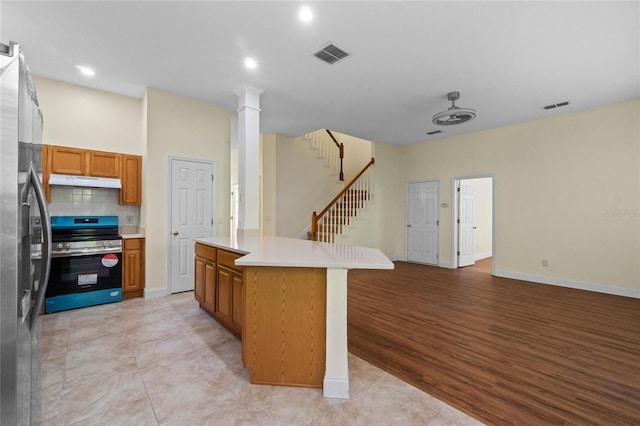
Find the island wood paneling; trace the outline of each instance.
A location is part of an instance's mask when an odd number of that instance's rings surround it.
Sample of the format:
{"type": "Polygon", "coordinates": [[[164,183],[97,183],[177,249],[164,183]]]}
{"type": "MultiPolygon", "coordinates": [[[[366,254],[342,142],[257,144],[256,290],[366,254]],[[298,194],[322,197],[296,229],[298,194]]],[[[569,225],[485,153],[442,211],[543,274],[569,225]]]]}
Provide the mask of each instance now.
{"type": "Polygon", "coordinates": [[[250,267],[245,267],[244,277],[245,283],[245,314],[242,334],[243,348],[243,359],[245,366],[251,369],[251,383],[311,387],[322,387],[325,367],[326,268],[250,267]]]}
{"type": "Polygon", "coordinates": [[[395,262],[395,270],[385,271],[350,270],[348,278],[348,326],[349,348],[351,352],[445,402],[488,424],[506,425],[587,424],[612,425],[640,425],[640,300],[490,276],[490,258],[473,267],[452,270],[402,262],[395,262]]]}

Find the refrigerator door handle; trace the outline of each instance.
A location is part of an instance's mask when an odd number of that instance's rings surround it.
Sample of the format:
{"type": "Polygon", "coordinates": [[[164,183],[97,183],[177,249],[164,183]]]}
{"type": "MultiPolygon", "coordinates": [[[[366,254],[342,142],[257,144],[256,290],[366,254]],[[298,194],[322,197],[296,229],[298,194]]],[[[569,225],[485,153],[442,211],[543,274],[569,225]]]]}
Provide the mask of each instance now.
{"type": "Polygon", "coordinates": [[[38,318],[45,295],[48,284],[51,264],[52,238],[51,229],[51,222],[44,193],[44,190],[33,162],[30,167],[30,183],[34,189],[39,209],[42,222],[43,237],[42,246],[42,263],[40,282],[35,306],[32,308],[29,324],[30,330],[34,327],[38,318]]]}

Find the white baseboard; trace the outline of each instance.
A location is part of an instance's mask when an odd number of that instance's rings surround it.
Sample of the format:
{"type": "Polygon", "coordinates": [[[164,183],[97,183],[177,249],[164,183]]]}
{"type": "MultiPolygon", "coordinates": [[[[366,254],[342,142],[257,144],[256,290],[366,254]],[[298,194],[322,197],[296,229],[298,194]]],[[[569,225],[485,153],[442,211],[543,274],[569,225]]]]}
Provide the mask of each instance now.
{"type": "Polygon", "coordinates": [[[406,257],[402,256],[393,256],[391,257],[388,258],[393,262],[396,261],[406,261],[406,257]]]}
{"type": "Polygon", "coordinates": [[[168,288],[150,289],[146,289],[145,287],[144,294],[144,298],[147,299],[166,296],[170,294],[168,288]]]}
{"type": "Polygon", "coordinates": [[[488,252],[480,253],[476,253],[475,255],[475,259],[476,261],[491,257],[492,257],[492,252],[490,251],[488,252]]]}
{"type": "Polygon", "coordinates": [[[635,298],[640,298],[640,289],[632,289],[612,286],[604,284],[599,284],[583,282],[551,277],[541,276],[501,270],[495,270],[495,276],[508,278],[532,282],[551,285],[590,291],[614,295],[635,298]]]}
{"type": "Polygon", "coordinates": [[[439,261],[438,266],[443,268],[454,269],[452,262],[440,262],[439,261]]]}
{"type": "Polygon", "coordinates": [[[349,379],[334,377],[335,378],[325,377],[323,383],[323,397],[328,398],[349,399],[349,379]]]}

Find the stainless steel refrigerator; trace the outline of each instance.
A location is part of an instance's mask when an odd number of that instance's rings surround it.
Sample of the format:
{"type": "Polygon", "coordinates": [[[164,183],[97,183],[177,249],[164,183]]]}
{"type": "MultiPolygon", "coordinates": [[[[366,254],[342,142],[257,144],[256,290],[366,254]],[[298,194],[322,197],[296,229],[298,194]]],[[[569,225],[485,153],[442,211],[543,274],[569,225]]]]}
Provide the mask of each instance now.
{"type": "Polygon", "coordinates": [[[38,424],[40,420],[40,326],[39,315],[47,285],[50,266],[51,240],[51,229],[41,181],[41,160],[42,116],[39,108],[35,89],[19,45],[12,42],[7,45],[0,42],[0,345],[0,425],[19,425],[38,424]]]}

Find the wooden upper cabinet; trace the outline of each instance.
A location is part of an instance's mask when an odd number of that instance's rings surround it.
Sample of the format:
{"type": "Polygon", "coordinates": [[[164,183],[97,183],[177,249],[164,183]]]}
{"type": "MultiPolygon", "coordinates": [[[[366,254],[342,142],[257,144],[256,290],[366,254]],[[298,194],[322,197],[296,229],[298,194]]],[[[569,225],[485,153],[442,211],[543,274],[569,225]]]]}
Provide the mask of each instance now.
{"type": "Polygon", "coordinates": [[[50,203],[49,177],[51,173],[60,174],[114,178],[120,178],[122,186],[120,193],[120,204],[142,205],[142,157],[134,155],[67,147],[48,145],[42,145],[43,182],[47,199],[50,203]]]}
{"type": "Polygon", "coordinates": [[[142,200],[141,177],[142,172],[141,161],[142,161],[140,156],[122,154],[121,157],[121,162],[120,175],[122,186],[120,193],[120,204],[128,204],[141,205],[142,200]]]}
{"type": "Polygon", "coordinates": [[[88,151],[83,149],[55,146],[49,146],[49,152],[51,169],[50,172],[56,174],[79,175],[88,175],[87,164],[87,157],[88,151]]]}
{"type": "Polygon", "coordinates": [[[88,151],[89,159],[89,175],[97,177],[116,178],[120,178],[121,155],[117,153],[96,151],[88,151]]]}

